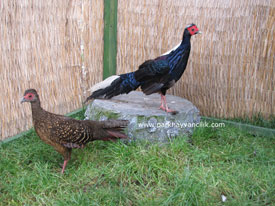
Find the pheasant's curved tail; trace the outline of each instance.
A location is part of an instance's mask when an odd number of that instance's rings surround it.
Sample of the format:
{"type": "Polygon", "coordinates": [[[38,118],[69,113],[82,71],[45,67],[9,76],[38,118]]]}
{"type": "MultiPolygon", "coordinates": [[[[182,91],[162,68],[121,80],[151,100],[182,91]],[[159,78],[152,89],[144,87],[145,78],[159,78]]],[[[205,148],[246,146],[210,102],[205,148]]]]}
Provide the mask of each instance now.
{"type": "Polygon", "coordinates": [[[89,90],[92,94],[86,99],[84,103],[88,102],[89,100],[94,99],[100,98],[109,99],[115,96],[122,94],[127,94],[132,91],[137,89],[140,85],[141,84],[137,81],[136,81],[134,76],[134,72],[130,72],[132,73],[128,73],[120,75],[114,75],[95,85],[89,90]]]}

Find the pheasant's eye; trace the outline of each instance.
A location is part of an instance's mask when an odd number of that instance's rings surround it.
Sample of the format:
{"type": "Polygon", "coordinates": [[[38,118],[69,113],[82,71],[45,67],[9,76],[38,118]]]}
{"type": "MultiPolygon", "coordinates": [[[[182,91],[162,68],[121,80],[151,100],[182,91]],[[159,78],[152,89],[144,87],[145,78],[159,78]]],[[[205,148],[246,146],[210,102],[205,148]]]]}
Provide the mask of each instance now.
{"type": "Polygon", "coordinates": [[[28,99],[32,99],[33,98],[33,94],[28,94],[27,97],[28,99]]]}
{"type": "Polygon", "coordinates": [[[195,31],[194,27],[193,29],[192,27],[192,31],[195,31]]]}

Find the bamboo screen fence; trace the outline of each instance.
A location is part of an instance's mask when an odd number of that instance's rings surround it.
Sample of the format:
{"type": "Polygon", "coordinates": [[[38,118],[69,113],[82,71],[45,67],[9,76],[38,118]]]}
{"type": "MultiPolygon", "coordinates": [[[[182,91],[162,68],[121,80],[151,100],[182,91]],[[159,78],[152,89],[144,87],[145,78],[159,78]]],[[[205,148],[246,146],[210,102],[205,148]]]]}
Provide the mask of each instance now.
{"type": "Polygon", "coordinates": [[[165,0],[118,0],[118,35],[117,72],[122,73],[136,70],[141,63],[150,58],[154,58],[171,49],[181,40],[184,28],[190,23],[195,23],[204,34],[192,37],[192,47],[187,68],[182,78],[170,92],[170,93],[184,97],[194,103],[199,109],[202,115],[220,117],[238,117],[260,113],[266,117],[275,113],[275,72],[274,63],[275,47],[274,43],[275,11],[275,0],[269,0],[173,0],[169,1],[165,0]]]}
{"type": "MultiPolygon", "coordinates": [[[[200,110],[202,115],[220,117],[229,117],[251,115],[259,112],[265,116],[275,113],[275,85],[274,56],[275,52],[274,39],[274,27],[275,5],[274,0],[174,0],[118,0],[117,47],[117,74],[136,70],[141,63],[150,58],[154,58],[174,47],[181,39],[185,26],[190,23],[195,23],[204,34],[192,37],[192,48],[188,65],[183,77],[169,93],[184,97],[193,102],[200,110]]],[[[102,79],[103,61],[103,26],[104,0],[61,0],[57,1],[27,0],[0,0],[0,84],[1,88],[0,113],[1,117],[0,134],[0,140],[18,133],[29,128],[31,124],[30,109],[28,104],[20,105],[19,100],[26,88],[36,88],[39,92],[43,108],[53,112],[63,114],[82,106],[81,102],[88,95],[87,90],[90,86],[102,79]]]]}
{"type": "Polygon", "coordinates": [[[0,0],[0,7],[0,81],[1,92],[0,109],[1,122],[0,129],[0,140],[8,137],[30,128],[31,124],[30,104],[20,104],[20,99],[23,94],[25,89],[34,88],[38,90],[43,107],[49,111],[60,114],[64,114],[74,110],[80,108],[85,97],[85,92],[91,84],[102,80],[103,45],[103,11],[104,7],[103,0],[92,1],[86,0],[77,1],[69,0],[49,0],[45,1],[39,0],[0,0]]]}

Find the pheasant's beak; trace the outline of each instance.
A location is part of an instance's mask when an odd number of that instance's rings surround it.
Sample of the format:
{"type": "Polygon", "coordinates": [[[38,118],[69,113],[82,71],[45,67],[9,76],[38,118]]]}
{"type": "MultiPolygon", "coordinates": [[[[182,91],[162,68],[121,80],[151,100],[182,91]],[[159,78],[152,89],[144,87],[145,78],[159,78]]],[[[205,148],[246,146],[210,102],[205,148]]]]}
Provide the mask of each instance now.
{"type": "Polygon", "coordinates": [[[202,32],[201,31],[197,31],[196,34],[202,34],[202,32]]]}
{"type": "Polygon", "coordinates": [[[24,97],[23,97],[20,102],[21,104],[27,101],[26,100],[24,97]]]}

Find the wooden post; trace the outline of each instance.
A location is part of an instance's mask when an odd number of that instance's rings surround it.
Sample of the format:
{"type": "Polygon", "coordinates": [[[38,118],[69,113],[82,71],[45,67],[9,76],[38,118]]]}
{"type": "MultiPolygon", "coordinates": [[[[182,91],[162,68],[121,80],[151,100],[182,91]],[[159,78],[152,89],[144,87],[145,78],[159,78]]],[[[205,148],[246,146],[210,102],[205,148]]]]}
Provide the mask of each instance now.
{"type": "Polygon", "coordinates": [[[103,79],[104,79],[112,75],[116,74],[116,64],[117,44],[117,0],[104,0],[104,46],[103,67],[103,79]]]}

